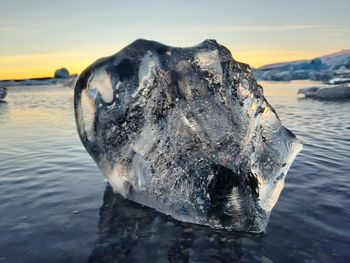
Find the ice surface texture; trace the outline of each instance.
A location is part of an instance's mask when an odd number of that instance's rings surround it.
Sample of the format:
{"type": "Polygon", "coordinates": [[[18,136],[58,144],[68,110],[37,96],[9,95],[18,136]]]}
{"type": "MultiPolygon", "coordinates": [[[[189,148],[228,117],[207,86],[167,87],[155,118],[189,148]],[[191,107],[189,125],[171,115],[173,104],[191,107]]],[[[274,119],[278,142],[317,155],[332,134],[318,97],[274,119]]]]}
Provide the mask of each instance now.
{"type": "Polygon", "coordinates": [[[81,74],[75,86],[74,105],[78,132],[85,147],[115,191],[127,198],[160,211],[179,220],[237,231],[260,232],[266,228],[271,209],[275,204],[283,187],[286,173],[302,146],[292,132],[282,126],[276,113],[263,96],[263,90],[253,78],[249,66],[235,61],[228,49],[211,39],[191,48],[177,48],[146,40],[136,40],[115,55],[98,60],[81,74]]]}

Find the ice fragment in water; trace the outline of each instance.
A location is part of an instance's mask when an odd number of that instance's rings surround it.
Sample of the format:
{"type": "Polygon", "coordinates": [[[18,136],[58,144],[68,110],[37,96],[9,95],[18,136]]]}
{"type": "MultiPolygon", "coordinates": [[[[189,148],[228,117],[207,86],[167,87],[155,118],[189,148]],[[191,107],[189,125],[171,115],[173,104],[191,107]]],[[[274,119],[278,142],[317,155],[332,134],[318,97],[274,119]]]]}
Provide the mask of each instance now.
{"type": "Polygon", "coordinates": [[[75,86],[74,106],[78,132],[85,147],[115,191],[127,198],[153,208],[180,220],[231,230],[254,232],[265,231],[271,210],[276,202],[283,187],[285,176],[294,159],[303,146],[291,131],[282,126],[276,113],[263,96],[263,89],[255,82],[248,65],[235,61],[228,49],[213,40],[207,40],[197,46],[189,48],[170,47],[153,41],[137,40],[116,54],[99,60],[85,70],[80,76],[75,86]]]}
{"type": "Polygon", "coordinates": [[[7,94],[7,88],[5,87],[0,87],[0,101],[4,100],[7,94]]]}

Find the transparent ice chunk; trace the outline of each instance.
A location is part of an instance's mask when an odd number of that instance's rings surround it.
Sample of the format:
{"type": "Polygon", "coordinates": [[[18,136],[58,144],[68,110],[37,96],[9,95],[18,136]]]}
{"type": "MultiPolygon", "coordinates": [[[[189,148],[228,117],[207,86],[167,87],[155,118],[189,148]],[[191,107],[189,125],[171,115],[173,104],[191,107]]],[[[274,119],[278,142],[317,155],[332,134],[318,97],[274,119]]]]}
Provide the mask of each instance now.
{"type": "Polygon", "coordinates": [[[294,159],[303,146],[292,132],[282,126],[277,114],[264,97],[262,87],[257,84],[248,65],[235,61],[228,49],[213,40],[207,40],[196,46],[189,48],[170,47],[153,41],[137,40],[113,56],[98,60],[81,74],[76,84],[74,102],[78,133],[85,147],[115,191],[127,198],[160,211],[180,220],[236,231],[261,232],[266,228],[271,210],[275,204],[283,187],[285,176],[294,159]]]}

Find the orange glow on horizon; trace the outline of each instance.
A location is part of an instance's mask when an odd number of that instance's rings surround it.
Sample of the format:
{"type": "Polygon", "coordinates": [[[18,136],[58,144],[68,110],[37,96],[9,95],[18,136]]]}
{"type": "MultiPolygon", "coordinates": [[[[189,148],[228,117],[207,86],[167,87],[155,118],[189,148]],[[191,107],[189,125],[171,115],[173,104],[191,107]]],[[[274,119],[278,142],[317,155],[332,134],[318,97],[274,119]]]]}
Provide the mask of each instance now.
{"type": "MultiPolygon", "coordinates": [[[[92,48],[91,50],[71,52],[53,53],[26,55],[4,56],[0,57],[1,62],[0,67],[0,80],[11,79],[21,79],[45,77],[52,77],[55,70],[62,67],[66,67],[71,74],[78,74],[88,66],[99,58],[102,57],[111,55],[117,52],[121,48],[112,47],[98,48],[92,48]]],[[[307,51],[281,50],[257,50],[237,51],[231,50],[234,58],[239,61],[249,64],[253,67],[259,67],[263,65],[274,63],[305,59],[310,59],[330,53],[330,51],[315,51],[311,52],[307,51]]]]}
{"type": "Polygon", "coordinates": [[[117,52],[119,49],[115,47],[100,47],[98,48],[92,48],[89,50],[67,52],[36,54],[24,55],[4,56],[0,57],[0,80],[24,79],[46,77],[53,77],[55,70],[64,67],[68,69],[71,74],[78,74],[88,66],[101,57],[109,56],[117,52]]]}

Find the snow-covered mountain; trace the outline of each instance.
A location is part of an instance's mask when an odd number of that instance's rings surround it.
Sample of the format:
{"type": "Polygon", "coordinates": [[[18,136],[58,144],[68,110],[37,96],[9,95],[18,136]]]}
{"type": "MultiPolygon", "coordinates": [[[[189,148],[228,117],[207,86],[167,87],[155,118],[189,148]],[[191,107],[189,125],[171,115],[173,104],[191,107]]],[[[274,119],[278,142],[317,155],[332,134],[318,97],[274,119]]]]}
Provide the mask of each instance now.
{"type": "MultiPolygon", "coordinates": [[[[319,57],[317,57],[321,60],[323,64],[325,64],[329,66],[334,66],[340,64],[345,59],[350,58],[350,49],[345,49],[347,50],[343,50],[333,53],[319,57]]],[[[316,58],[308,60],[307,59],[286,62],[282,62],[264,65],[258,68],[258,70],[269,70],[284,67],[287,65],[293,65],[303,63],[309,63],[316,58]]]]}
{"type": "Polygon", "coordinates": [[[340,65],[345,62],[345,61],[350,59],[350,49],[345,49],[347,50],[344,50],[327,55],[318,58],[320,58],[322,62],[322,63],[326,64],[330,66],[335,66],[340,65]]]}
{"type": "Polygon", "coordinates": [[[344,73],[349,72],[350,68],[350,49],[346,49],[341,51],[316,58],[308,60],[302,60],[286,62],[277,63],[265,65],[259,68],[254,70],[255,77],[260,80],[284,80],[303,79],[324,80],[328,80],[340,74],[344,73]]]}

